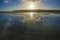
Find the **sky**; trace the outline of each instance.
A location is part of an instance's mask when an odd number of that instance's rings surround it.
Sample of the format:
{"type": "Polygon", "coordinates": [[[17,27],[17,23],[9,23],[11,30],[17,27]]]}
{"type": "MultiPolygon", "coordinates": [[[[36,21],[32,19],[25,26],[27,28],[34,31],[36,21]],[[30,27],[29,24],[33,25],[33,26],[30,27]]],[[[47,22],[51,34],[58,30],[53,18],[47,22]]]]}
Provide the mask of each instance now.
{"type": "MultiPolygon", "coordinates": [[[[19,10],[16,8],[20,8],[21,5],[23,5],[22,2],[22,0],[0,0],[0,11],[5,10],[19,10]]],[[[60,9],[60,0],[41,0],[41,5],[42,3],[43,7],[46,7],[46,9],[60,9]]]]}

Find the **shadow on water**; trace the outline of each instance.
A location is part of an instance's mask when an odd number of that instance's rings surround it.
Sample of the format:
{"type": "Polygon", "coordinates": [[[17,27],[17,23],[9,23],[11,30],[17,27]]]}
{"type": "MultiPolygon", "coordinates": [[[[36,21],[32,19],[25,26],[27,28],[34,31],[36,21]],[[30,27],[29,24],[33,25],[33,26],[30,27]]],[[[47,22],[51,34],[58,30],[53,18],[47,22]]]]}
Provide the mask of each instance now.
{"type": "MultiPolygon", "coordinates": [[[[34,14],[32,20],[29,15],[29,13],[27,16],[26,12],[24,15],[24,13],[20,13],[10,14],[11,13],[7,14],[9,13],[4,13],[0,14],[0,40],[60,40],[60,14],[59,13],[57,14],[58,13],[44,12],[38,12],[40,13],[36,13],[34,14]]],[[[32,15],[31,14],[31,16],[32,16],[32,15]]]]}

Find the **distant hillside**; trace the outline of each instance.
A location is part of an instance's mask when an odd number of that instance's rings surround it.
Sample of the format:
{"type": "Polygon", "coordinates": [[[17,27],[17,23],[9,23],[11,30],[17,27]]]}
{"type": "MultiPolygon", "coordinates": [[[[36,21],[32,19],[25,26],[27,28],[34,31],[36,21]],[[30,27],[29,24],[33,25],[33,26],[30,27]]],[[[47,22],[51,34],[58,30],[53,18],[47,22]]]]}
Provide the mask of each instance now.
{"type": "Polygon", "coordinates": [[[60,10],[42,10],[38,9],[36,10],[19,10],[7,11],[0,11],[0,13],[16,13],[27,12],[56,12],[60,13],[60,10]]]}

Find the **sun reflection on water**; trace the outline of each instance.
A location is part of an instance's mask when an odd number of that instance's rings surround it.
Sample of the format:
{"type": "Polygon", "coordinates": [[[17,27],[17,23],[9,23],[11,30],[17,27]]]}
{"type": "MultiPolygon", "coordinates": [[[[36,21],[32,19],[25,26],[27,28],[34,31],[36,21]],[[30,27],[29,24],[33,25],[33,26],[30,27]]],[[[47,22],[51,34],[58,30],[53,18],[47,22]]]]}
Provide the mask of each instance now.
{"type": "Polygon", "coordinates": [[[47,15],[46,13],[44,14],[45,13],[35,12],[24,12],[22,13],[18,13],[19,16],[23,18],[22,22],[27,23],[25,22],[30,23],[35,23],[39,21],[47,15]]]}

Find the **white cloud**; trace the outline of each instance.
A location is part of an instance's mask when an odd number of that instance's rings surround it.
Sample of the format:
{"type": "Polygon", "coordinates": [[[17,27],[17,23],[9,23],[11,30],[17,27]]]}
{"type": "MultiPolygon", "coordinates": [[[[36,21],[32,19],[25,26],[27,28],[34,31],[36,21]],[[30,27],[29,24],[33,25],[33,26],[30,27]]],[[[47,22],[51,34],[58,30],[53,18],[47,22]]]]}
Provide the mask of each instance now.
{"type": "Polygon", "coordinates": [[[8,0],[4,0],[4,3],[9,3],[9,1],[8,0]]]}
{"type": "Polygon", "coordinates": [[[2,2],[7,3],[11,2],[11,0],[5,0],[2,2]]]}

